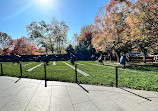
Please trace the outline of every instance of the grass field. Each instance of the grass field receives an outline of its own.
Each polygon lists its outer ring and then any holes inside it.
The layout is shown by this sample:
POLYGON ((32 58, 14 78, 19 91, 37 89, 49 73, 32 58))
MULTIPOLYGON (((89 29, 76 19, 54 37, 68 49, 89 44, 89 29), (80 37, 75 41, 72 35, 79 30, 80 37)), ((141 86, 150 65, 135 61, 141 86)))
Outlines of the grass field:
MULTIPOLYGON (((121 86, 137 89, 150 90, 154 91, 158 91, 158 70, 157 65, 153 66, 146 66, 128 67, 122 68, 124 67, 119 67, 118 70, 118 85, 121 86)), ((110 65, 116 63, 112 62, 105 62, 104 61, 105 65, 101 65, 96 61, 77 61, 76 64, 77 64, 77 68, 89 74, 91 76, 83 76, 82 74, 78 73, 78 80, 80 83, 89 84, 101 85, 110 86, 115 86, 115 66, 110 65)), ((56 66, 55 64, 54 66, 52 60, 47 67, 47 80, 51 80, 69 82, 75 82, 75 70, 66 65, 61 61, 56 62, 56 66)), ((43 79, 44 79, 44 63, 40 66, 29 72, 25 70, 27 70, 42 63, 43 62, 22 62, 22 73, 23 73, 22 77, 30 78, 43 79)), ((3 71, 4 75, 19 77, 20 75, 20 65, 16 63, 7 62, 3 63, 3 71)), ((69 61, 64 61, 67 63, 71 65, 69 61)))

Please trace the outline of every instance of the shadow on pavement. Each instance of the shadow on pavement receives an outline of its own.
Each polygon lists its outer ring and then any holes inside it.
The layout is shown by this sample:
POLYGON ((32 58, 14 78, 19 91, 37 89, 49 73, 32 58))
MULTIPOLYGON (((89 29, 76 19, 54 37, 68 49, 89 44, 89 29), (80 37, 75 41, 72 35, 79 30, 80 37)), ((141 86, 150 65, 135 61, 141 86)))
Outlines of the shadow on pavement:
POLYGON ((122 88, 119 88, 125 91, 135 95, 144 99, 148 100, 149 101, 153 101, 147 98, 137 94, 127 90, 122 88))
POLYGON ((19 78, 19 79, 14 82, 16 83, 22 78, 19 78))
POLYGON ((89 93, 89 91, 83 87, 83 86, 78 83, 77 83, 82 89, 88 93, 89 93))

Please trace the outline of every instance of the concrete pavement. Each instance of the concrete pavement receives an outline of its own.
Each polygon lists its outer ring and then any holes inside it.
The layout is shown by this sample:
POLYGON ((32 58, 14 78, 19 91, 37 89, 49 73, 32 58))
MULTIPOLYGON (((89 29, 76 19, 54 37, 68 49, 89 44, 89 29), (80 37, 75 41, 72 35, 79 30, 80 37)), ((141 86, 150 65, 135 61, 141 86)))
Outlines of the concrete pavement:
POLYGON ((48 81, 47 87, 45 87, 44 82, 43 80, 39 80, 22 78, 21 79, 13 77, 0 76, 0 111, 158 111, 158 92, 146 91, 123 88, 108 87, 91 85, 84 85, 82 84, 80 85, 72 83, 60 82, 52 81, 48 81))

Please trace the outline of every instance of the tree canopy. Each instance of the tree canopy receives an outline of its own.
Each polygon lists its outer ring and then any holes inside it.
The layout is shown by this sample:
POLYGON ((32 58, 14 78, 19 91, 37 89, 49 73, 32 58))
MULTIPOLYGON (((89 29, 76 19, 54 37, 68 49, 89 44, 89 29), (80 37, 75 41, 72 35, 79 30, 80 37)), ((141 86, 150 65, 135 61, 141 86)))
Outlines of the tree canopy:
POLYGON ((63 44, 66 42, 67 38, 67 33, 69 28, 64 21, 58 22, 60 21, 57 21, 54 17, 51 22, 52 23, 47 23, 44 21, 37 22, 33 22, 29 25, 27 27, 28 34, 30 39, 34 41, 35 44, 39 47, 44 47, 46 51, 46 55, 47 54, 48 46, 49 48, 50 49, 51 49, 53 55, 54 49, 55 46, 58 53, 61 53, 61 49, 63 44))
POLYGON ((22 37, 16 40, 11 40, 8 44, 8 48, 7 48, 3 51, 3 55, 12 55, 10 54, 19 55, 40 55, 40 53, 39 53, 37 48, 35 47, 33 43, 31 43, 29 39, 25 37, 22 37))
MULTIPOLYGON (((111 53, 115 53, 119 62, 120 53, 126 53, 131 51, 132 49, 137 48, 144 54, 144 58, 146 57, 148 52, 151 52, 151 50, 157 49, 158 45, 158 4, 157 0, 138 0, 135 2, 133 2, 129 0, 111 0, 106 6, 102 7, 101 8, 96 17, 94 22, 95 24, 95 33, 93 38, 92 39, 92 43, 95 47, 97 51, 102 51, 111 53)), ((145 58, 144 61, 145 63, 145 58)))
POLYGON ((8 48, 8 42, 12 40, 10 36, 6 33, 0 32, 0 46, 3 51, 4 49, 8 48))

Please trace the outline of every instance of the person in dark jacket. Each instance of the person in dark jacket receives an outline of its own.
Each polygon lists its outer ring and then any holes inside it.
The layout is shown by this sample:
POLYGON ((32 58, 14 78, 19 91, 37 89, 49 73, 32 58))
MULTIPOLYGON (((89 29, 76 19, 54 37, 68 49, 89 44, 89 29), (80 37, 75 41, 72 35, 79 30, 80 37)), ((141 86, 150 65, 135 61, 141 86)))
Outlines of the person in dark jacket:
POLYGON ((156 56, 154 56, 154 61, 157 62, 158 62, 158 55, 156 56))
POLYGON ((92 54, 91 59, 93 61, 95 61, 95 56, 96 55, 92 54))
POLYGON ((120 64, 124 66, 124 68, 127 60, 128 60, 126 56, 127 55, 122 55, 120 59, 120 64))
POLYGON ((102 65, 104 65, 103 60, 104 58, 102 54, 101 54, 99 58, 98 59, 99 63, 102 65))
POLYGON ((70 53, 70 60, 73 65, 75 64, 74 61, 75 63, 75 58, 74 54, 70 53))

